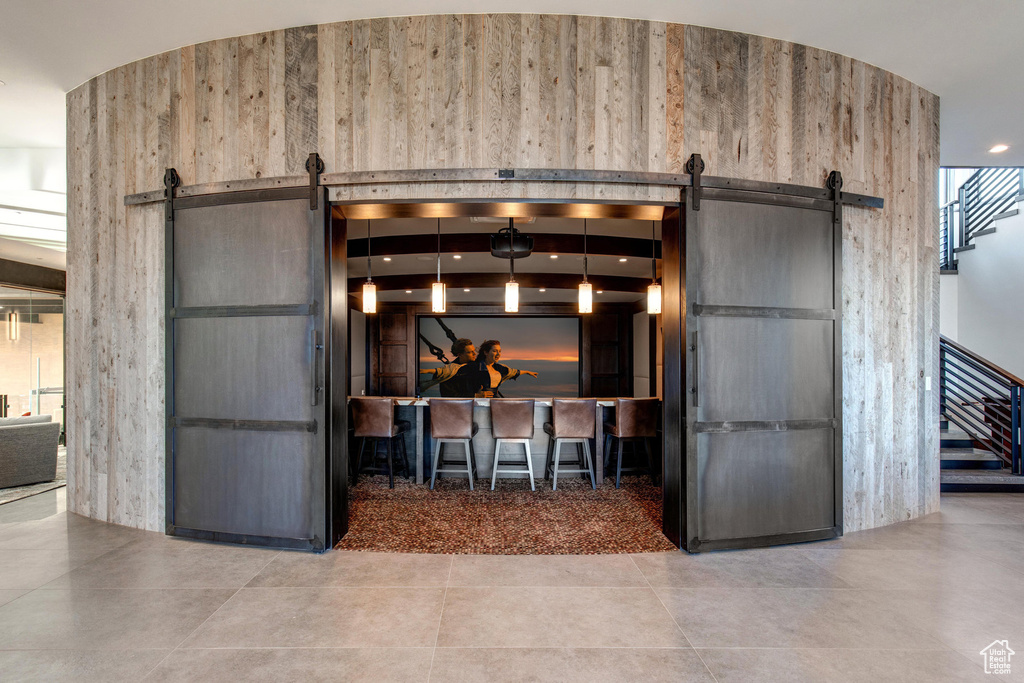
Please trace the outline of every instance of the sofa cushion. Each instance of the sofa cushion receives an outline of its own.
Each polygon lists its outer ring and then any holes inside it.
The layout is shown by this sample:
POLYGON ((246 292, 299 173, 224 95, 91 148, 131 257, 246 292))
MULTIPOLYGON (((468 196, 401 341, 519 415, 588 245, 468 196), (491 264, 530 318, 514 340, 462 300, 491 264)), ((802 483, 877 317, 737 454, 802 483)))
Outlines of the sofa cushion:
POLYGON ((52 419, 52 415, 34 415, 32 416, 4 418, 0 418, 0 427, 50 422, 52 419))

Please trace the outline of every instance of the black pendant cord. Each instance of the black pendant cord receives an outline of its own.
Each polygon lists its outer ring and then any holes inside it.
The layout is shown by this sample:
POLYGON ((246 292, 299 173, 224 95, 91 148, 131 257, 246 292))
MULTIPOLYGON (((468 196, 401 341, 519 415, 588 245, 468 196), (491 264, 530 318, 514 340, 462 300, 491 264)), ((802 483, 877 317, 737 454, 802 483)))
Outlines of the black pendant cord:
POLYGON ((586 283, 587 281, 588 261, 587 250, 587 220, 585 217, 584 222, 584 263, 583 282, 586 283))
POLYGON ((372 282, 371 267, 371 247, 370 224, 371 220, 367 220, 367 282, 372 282))
POLYGON ((510 282, 514 282, 514 256, 513 235, 514 229, 512 216, 509 219, 509 225, 510 265, 510 282))
POLYGON ((655 221, 652 221, 652 284, 657 284, 656 269, 656 258, 655 225, 655 221))
POLYGON ((440 274, 440 248, 441 250, 440 232, 441 228, 440 223, 440 217, 437 220, 437 281, 440 282, 441 281, 440 274))

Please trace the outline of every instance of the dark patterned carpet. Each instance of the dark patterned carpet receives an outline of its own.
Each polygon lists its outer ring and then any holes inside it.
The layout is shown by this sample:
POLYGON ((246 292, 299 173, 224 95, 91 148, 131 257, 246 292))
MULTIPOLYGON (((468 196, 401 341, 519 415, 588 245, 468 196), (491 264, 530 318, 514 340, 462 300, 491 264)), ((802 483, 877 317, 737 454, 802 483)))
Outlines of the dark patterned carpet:
POLYGON ((622 488, 615 490, 613 480, 595 490, 580 478, 560 478, 558 491, 552 491, 550 483, 538 479, 536 492, 531 492, 525 479, 499 479, 495 492, 490 491, 490 480, 481 480, 475 491, 469 491, 466 479, 439 479, 434 490, 397 478, 394 490, 388 488, 386 476, 362 477, 350 493, 350 530, 336 548, 347 550, 418 553, 487 554, 598 554, 675 551, 676 547, 661 534, 661 490, 646 477, 623 477, 622 488))

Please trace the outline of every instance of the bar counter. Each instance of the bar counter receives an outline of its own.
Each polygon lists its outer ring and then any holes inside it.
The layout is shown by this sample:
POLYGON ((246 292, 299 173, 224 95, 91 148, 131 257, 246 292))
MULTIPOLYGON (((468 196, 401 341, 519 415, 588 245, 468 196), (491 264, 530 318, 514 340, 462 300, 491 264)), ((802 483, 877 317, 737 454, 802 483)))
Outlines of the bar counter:
MULTIPOLYGON (((425 457, 428 448, 429 432, 425 409, 428 405, 428 399, 412 397, 373 397, 378 398, 391 398, 397 405, 397 418, 409 421, 413 426, 406 440, 413 439, 415 446, 415 471, 416 483, 420 484, 429 479, 430 472, 426 470, 425 457)), ((494 455, 494 440, 491 435, 490 398, 476 398, 473 421, 479 426, 479 431, 473 440, 480 479, 489 479, 494 455)), ((535 398, 534 435, 530 445, 536 479, 543 479, 549 438, 543 429, 544 422, 551 422, 552 398, 535 398)), ((615 407, 615 398, 598 398, 597 402, 596 429, 593 452, 596 481, 599 486, 603 482, 604 442, 603 426, 606 408, 615 407)), ((510 446, 508 451, 502 449, 503 456, 523 452, 519 446, 510 446)), ((566 457, 575 458, 575 451, 563 445, 563 453, 566 457)), ((448 449, 460 457, 459 447, 448 445, 448 449)), ((506 477, 514 477, 518 475, 502 475, 506 477)), ((524 471, 522 478, 527 477, 524 471)))

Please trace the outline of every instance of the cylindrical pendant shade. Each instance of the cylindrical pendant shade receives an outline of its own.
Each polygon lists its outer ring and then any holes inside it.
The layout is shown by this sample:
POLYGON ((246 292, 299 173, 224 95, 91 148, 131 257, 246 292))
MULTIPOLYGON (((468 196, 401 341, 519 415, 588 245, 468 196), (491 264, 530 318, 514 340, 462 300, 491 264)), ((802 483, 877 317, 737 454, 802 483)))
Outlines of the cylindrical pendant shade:
POLYGON ((362 291, 362 310, 364 314, 373 314, 377 312, 377 307, 376 286, 371 282, 367 282, 363 284, 362 291))
POLYGON ((662 314, 662 290, 660 284, 653 283, 648 286, 647 293, 647 312, 650 314, 662 314))
POLYGON ((8 314, 8 339, 11 341, 17 341, 20 336, 18 313, 13 311, 8 314))
POLYGON ((593 308, 593 292, 592 285, 588 282, 584 282, 579 285, 579 313, 591 313, 593 308))
POLYGON ((514 281, 506 282, 505 295, 505 312, 514 313, 518 312, 519 308, 519 287, 518 283, 514 281))
POLYGON ((442 282, 436 282, 432 284, 432 313, 442 313, 446 312, 446 285, 442 282))

